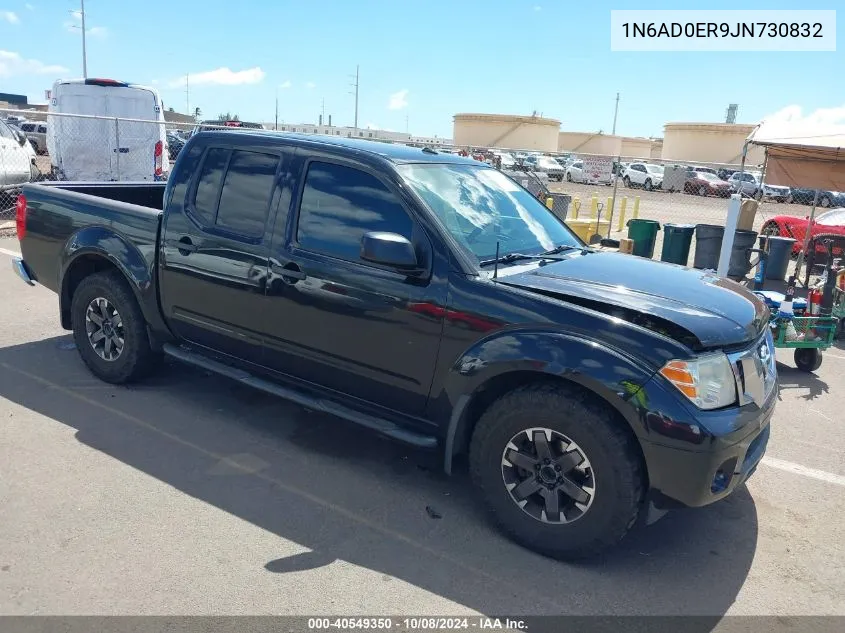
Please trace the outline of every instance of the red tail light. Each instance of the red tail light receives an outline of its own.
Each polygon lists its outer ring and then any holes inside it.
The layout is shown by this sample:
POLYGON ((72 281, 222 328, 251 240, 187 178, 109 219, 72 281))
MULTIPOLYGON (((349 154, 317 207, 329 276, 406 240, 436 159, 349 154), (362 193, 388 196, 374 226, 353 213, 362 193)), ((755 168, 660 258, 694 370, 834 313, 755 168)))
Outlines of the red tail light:
POLYGON ((159 140, 155 145, 154 156, 154 160, 155 176, 161 176, 163 171, 163 143, 159 140))
POLYGON ((20 194, 17 199, 16 206, 16 228, 18 240, 23 240, 26 232, 26 218, 27 202, 24 195, 20 194))

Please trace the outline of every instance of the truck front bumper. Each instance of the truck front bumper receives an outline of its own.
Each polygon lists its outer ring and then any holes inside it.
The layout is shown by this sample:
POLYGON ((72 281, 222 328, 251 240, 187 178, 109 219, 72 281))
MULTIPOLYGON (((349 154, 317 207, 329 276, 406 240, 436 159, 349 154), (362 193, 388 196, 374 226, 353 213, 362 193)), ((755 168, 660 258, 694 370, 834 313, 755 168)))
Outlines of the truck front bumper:
POLYGON ((657 442, 643 441, 642 445, 648 467, 651 491, 651 500, 657 508, 690 507, 700 507, 717 501, 731 494, 754 473, 765 453, 770 435, 770 423, 777 397, 777 387, 769 395, 763 407, 752 406, 718 412, 722 419, 733 417, 736 423, 729 425, 739 430, 720 436, 711 436, 696 450, 687 450, 657 442))
POLYGON ((19 257, 14 257, 12 260, 12 267, 16 274, 26 283, 31 286, 35 286, 35 283, 30 275, 27 267, 23 259, 19 257))

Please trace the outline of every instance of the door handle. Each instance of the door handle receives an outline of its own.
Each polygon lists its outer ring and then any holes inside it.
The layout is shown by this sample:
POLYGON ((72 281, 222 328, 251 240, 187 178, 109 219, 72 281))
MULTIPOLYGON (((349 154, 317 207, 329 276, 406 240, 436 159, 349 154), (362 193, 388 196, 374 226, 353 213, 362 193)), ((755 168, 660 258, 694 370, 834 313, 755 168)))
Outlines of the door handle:
POLYGON ((293 284, 306 278, 306 274, 294 263, 289 263, 283 266, 273 263, 270 267, 272 272, 280 276, 285 283, 293 284))
POLYGON ((189 236, 184 236, 180 238, 176 244, 177 250, 183 255, 187 255, 190 253, 196 252, 198 248, 191 240, 189 236))

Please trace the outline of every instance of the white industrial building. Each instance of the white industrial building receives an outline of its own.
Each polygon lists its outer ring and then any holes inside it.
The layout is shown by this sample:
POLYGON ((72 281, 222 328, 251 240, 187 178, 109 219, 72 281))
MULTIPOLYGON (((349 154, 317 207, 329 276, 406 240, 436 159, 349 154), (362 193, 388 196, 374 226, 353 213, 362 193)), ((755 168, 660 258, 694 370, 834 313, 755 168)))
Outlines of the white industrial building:
POLYGON ((338 126, 309 123, 291 123, 281 122, 277 124, 273 123, 263 123, 264 129, 309 134, 317 134, 342 137, 418 144, 432 146, 452 146, 452 139, 427 136, 419 136, 407 133, 369 128, 357 128, 346 126, 338 126))

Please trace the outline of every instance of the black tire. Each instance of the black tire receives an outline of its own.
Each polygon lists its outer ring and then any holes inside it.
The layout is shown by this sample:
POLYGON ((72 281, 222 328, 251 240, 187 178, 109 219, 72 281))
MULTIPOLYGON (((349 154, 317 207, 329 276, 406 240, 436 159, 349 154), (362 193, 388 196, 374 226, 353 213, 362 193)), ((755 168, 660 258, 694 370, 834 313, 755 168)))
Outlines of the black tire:
POLYGON ((631 188, 631 181, 629 177, 628 176, 624 176, 623 179, 623 183, 625 187, 630 188, 631 188))
POLYGON ((71 313, 74 341, 82 359, 92 373, 105 382, 119 384, 135 381, 149 373, 158 357, 151 349, 144 318, 135 297, 123 276, 118 271, 107 271, 93 274, 83 279, 73 294, 71 313), (112 326, 120 329, 124 346, 114 359, 107 360, 99 355, 89 337, 86 315, 93 301, 102 297, 112 306, 119 317, 120 325, 112 326))
POLYGON ((819 205, 824 208, 828 208, 831 207, 832 203, 831 199, 827 196, 826 195, 821 197, 819 201, 819 205))
MULTIPOLYGON (((608 406, 580 388, 554 384, 531 384, 504 394, 483 413, 473 433, 470 449, 471 474, 496 522, 510 538, 530 549, 558 559, 573 560, 591 557, 618 543, 635 523, 643 501, 646 478, 634 436, 616 420, 608 406), (589 471, 594 474, 594 491, 583 513, 568 522, 544 522, 519 506, 506 484, 505 469, 514 467, 503 466, 508 443, 517 436, 528 437, 523 431, 539 427, 545 428, 569 438, 588 461, 589 471)), ((571 505, 572 499, 564 495, 556 498, 571 505)), ((538 490, 536 499, 545 499, 544 491, 538 490)), ((540 480, 527 476, 526 480, 540 480)))
POLYGON ((796 348, 794 352, 794 361, 798 369, 805 372, 814 372, 821 366, 823 359, 823 355, 820 349, 812 348, 796 348))
POLYGON ((787 197, 785 201, 789 204, 793 204, 795 203, 795 199, 794 195, 790 193, 787 197))
POLYGON ((652 179, 646 179, 646 180, 643 186, 644 190, 648 191, 652 191, 653 189, 653 184, 651 180, 652 179))
POLYGON ((706 187, 702 186, 700 186, 698 191, 699 195, 703 197, 707 197, 707 191, 706 187))
POLYGON ((567 171, 566 174, 566 178, 568 182, 572 182, 572 177, 571 172, 567 171))
POLYGON ((780 229, 776 222, 767 222, 761 229, 761 235, 780 236, 780 229))

